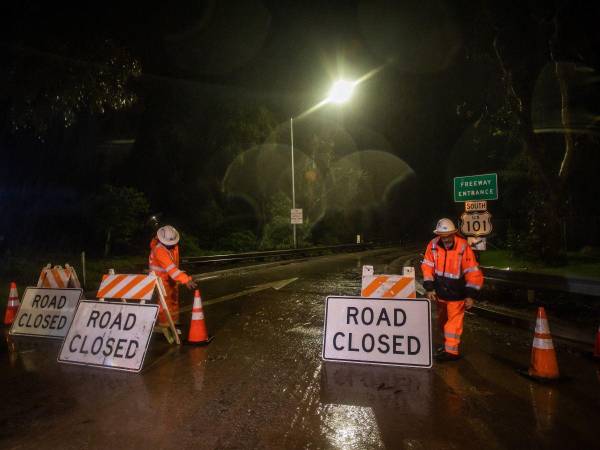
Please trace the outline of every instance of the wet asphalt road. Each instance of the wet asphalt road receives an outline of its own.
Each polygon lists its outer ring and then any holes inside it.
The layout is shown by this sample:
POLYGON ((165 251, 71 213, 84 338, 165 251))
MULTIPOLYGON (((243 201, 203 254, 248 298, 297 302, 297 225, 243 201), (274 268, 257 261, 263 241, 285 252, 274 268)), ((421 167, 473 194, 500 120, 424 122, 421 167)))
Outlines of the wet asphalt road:
MULTIPOLYGON (((362 264, 374 264, 376 273, 399 273, 409 251, 378 251, 332 256, 239 272, 201 281, 208 327, 215 340, 207 347, 169 346, 158 334, 153 337, 143 373, 135 374, 57 364, 58 342, 25 338, 3 340, 0 349, 0 382, 2 405, 0 412, 0 448, 72 449, 95 448, 224 448, 336 448, 359 449, 382 448, 430 449, 531 448, 600 448, 596 426, 600 423, 600 367, 567 345, 556 342, 560 368, 571 379, 554 385, 539 385, 518 375, 514 369, 528 365, 532 335, 470 314, 466 319, 463 360, 435 365, 430 370, 322 362, 321 353, 324 300, 327 295, 358 295, 362 264), (223 297, 266 283, 297 278, 279 290, 267 289, 234 298, 223 297)), ((185 306, 192 300, 186 292, 185 306)))

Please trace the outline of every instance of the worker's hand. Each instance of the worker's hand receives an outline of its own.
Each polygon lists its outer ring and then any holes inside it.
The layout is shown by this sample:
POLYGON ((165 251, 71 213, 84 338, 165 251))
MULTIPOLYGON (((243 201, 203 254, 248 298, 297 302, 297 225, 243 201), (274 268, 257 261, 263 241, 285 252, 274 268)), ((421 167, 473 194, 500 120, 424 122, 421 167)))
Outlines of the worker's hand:
POLYGON ((188 289, 192 290, 197 288, 197 284, 193 279, 189 279, 191 280, 189 281, 185 284, 188 289))
POLYGON ((468 310, 472 307, 474 303, 474 299, 469 297, 465 298, 465 309, 468 310))
POLYGON ((438 299, 438 297, 435 291, 426 291, 426 297, 431 301, 437 301, 438 299))

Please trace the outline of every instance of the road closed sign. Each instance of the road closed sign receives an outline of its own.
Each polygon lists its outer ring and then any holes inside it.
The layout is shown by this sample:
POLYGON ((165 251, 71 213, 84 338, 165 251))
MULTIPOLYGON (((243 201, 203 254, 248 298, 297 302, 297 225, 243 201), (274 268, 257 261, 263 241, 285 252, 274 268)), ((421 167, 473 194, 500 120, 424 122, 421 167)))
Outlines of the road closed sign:
POLYGON ((81 301, 67 335, 62 345, 58 358, 59 362, 127 371, 137 372, 141 371, 158 312, 159 307, 155 304, 114 303, 95 301, 81 301))
POLYGON ((69 288, 53 289, 28 287, 23 296, 21 306, 10 330, 10 335, 17 335, 54 338, 64 338, 71 323, 83 291, 79 288, 69 288))
POLYGON ((326 305, 322 359, 332 361, 430 368, 432 364, 431 323, 431 307, 428 299, 381 299, 354 297, 328 296, 326 300, 326 305))

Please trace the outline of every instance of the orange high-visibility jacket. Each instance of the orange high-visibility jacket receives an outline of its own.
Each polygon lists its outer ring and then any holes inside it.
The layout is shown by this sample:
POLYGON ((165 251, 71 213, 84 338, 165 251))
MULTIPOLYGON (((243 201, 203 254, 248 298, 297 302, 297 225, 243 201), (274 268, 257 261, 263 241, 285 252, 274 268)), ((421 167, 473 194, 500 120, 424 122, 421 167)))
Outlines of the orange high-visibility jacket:
POLYGON ((177 245, 170 249, 160 243, 155 237, 150 244, 151 248, 149 259, 149 269, 154 272, 165 281, 179 282, 184 284, 190 281, 193 278, 179 269, 179 250, 177 245))
POLYGON ((435 290, 439 298, 445 300, 463 300, 467 297, 476 298, 483 284, 483 274, 479 267, 474 253, 464 238, 455 235, 453 249, 447 250, 439 236, 429 242, 421 266, 423 274, 424 288, 428 291, 435 290))

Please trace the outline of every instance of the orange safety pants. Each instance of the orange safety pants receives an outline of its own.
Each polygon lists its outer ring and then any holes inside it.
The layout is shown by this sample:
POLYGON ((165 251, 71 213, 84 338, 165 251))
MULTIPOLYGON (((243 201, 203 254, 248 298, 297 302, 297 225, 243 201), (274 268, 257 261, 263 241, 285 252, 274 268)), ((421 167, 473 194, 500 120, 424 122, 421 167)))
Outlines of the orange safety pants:
MULTIPOLYGON (((179 289, 177 283, 169 277, 165 278, 161 277, 166 292, 165 301, 168 309, 171 315, 172 319, 175 324, 179 323, 179 289)), ((159 325, 168 325, 168 320, 166 315, 163 310, 162 305, 160 305, 159 314, 159 325)))
POLYGON ((437 320, 438 326, 444 337, 444 347, 446 352, 456 355, 459 355, 459 346, 463 330, 465 303, 464 301, 446 301, 441 299, 437 301, 437 320))

